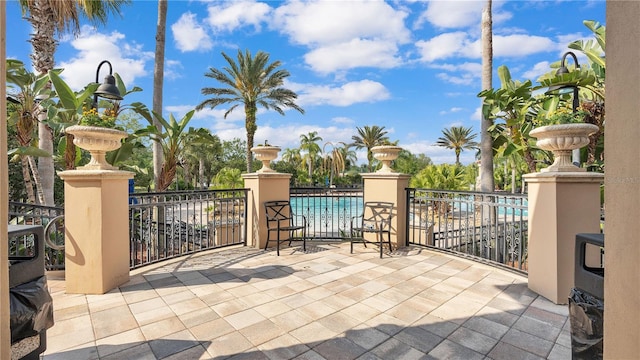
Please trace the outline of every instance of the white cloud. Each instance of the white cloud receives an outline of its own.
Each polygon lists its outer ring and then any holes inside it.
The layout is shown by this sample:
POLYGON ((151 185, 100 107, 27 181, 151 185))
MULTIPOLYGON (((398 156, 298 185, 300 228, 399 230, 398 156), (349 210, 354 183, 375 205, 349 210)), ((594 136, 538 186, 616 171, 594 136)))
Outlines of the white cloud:
POLYGON ((436 74, 437 78, 446 82, 458 85, 469 85, 473 84, 475 78, 478 78, 474 74, 466 73, 461 73, 456 76, 452 75, 448 73, 440 73, 436 74))
POLYGON ((305 87, 299 92, 298 105, 323 105, 327 104, 335 106, 348 106, 357 103, 367 103, 380 101, 388 99, 390 95, 389 91, 381 84, 377 82, 369 80, 364 80, 360 81, 347 83, 339 87, 321 86, 310 85, 305 87))
POLYGON ((450 63, 432 64, 428 66, 432 68, 439 69, 449 71, 461 71, 478 74, 477 75, 478 78, 482 70, 482 63, 463 62, 465 63, 452 64, 450 63))
POLYGON ((482 117, 482 110, 481 106, 478 106, 474 111, 470 118, 471 120, 480 121, 481 121, 482 117))
POLYGON ((533 81, 531 82, 536 82, 537 79, 542 75, 552 70, 548 61, 543 61, 537 63, 530 69, 522 74, 522 80, 526 80, 528 79, 533 81))
POLYGON ((166 59, 164 65, 165 63, 164 72, 164 78, 174 80, 182 77, 182 71, 183 67, 181 62, 179 61, 166 59))
POLYGON ((230 32, 242 26, 247 25, 253 26, 256 30, 260 30, 262 21, 266 21, 270 14, 271 8, 266 3, 253 1, 230 1, 218 6, 214 5, 208 7, 208 14, 207 23, 214 29, 220 31, 226 31, 230 32))
MULTIPOLYGON (((481 47, 481 39, 474 39, 468 33, 462 32, 452 32, 439 35, 427 40, 420 40, 415 43, 423 62, 430 62, 457 57, 480 59, 482 54, 481 47)), ((493 37, 493 54, 494 58, 507 57, 524 57, 533 54, 558 50, 558 44, 547 37, 519 34, 505 36, 497 35, 493 37)))
MULTIPOLYGON (((72 90, 80 90, 90 83, 95 82, 96 69, 102 61, 107 59, 112 66, 112 72, 120 75, 126 86, 130 88, 135 85, 136 79, 147 75, 145 68, 146 63, 153 60, 153 52, 144 52, 139 44, 125 42, 125 35, 115 31, 108 34, 97 33, 92 27, 83 27, 80 36, 70 41, 72 47, 78 51, 77 56, 67 61, 60 62, 57 67, 64 68, 61 76, 72 90)), ((109 72, 109 64, 104 64, 100 69, 98 82, 102 83, 104 78, 109 72)))
POLYGON ((464 62, 466 63, 454 64, 449 63, 443 64, 430 64, 429 67, 444 70, 449 72, 443 72, 436 74, 436 77, 446 82, 459 85, 468 85, 473 84, 476 80, 480 78, 482 71, 482 66, 480 63, 464 62))
MULTIPOLYGON (((426 21, 435 27, 440 28, 461 28, 474 27, 478 28, 481 21, 482 10, 487 1, 474 0, 458 1, 450 0, 446 1, 436 0, 432 0, 427 3, 427 8, 420 16, 417 22, 416 27, 426 21)), ((493 25, 501 23, 511 18, 512 14, 509 12, 501 10, 504 1, 493 1, 491 14, 493 25)))
POLYGON ((480 23, 481 15, 485 1, 430 1, 426 10, 420 17, 436 27, 443 28, 455 28, 468 27, 480 23))
POLYGON ((427 62, 444 59, 459 55, 465 47, 468 47, 472 43, 465 32, 453 32, 439 35, 427 40, 420 40, 415 43, 421 55, 421 60, 427 62))
MULTIPOLYGON (((558 45, 552 40, 546 37, 520 34, 515 35, 501 36, 494 36, 493 40, 494 50, 494 57, 522 57, 537 53, 553 51, 557 49, 558 45)), ((476 46, 480 48, 480 40, 478 40, 476 46)))
POLYGON ((328 1, 316 0, 305 2, 293 0, 275 10, 272 27, 291 39, 293 43, 306 46, 311 50, 304 57, 306 63, 315 71, 321 73, 328 73, 362 67, 391 68, 398 66, 403 62, 398 52, 398 45, 411 42, 411 32, 403 25, 408 13, 401 9, 395 9, 384 1, 328 1))
POLYGON ((211 49, 214 46, 204 27, 197 22, 196 15, 192 13, 184 13, 171 27, 176 46, 181 52, 196 51, 202 51, 211 49))
POLYGON ((304 56, 305 61, 314 71, 322 73, 327 73, 361 67, 391 68, 399 65, 402 61, 396 56, 398 49, 395 42, 357 39, 353 39, 347 42, 325 46, 311 51, 304 56))
POLYGON ((317 0, 305 2, 293 0, 275 10, 273 26, 277 28, 284 34, 288 35, 296 43, 310 46, 343 43, 356 38, 383 39, 404 43, 410 40, 410 33, 403 23, 408 14, 404 11, 393 9, 388 3, 380 1, 327 1, 317 0))

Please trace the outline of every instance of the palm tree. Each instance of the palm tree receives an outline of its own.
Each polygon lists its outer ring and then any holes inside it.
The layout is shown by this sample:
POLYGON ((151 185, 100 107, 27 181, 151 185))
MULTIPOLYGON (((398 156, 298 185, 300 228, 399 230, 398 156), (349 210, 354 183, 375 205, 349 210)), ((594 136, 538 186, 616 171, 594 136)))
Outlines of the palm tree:
MULTIPOLYGON (((486 6, 483 8, 481 26, 482 50, 482 90, 486 91, 492 89, 492 65, 493 61, 492 40, 492 0, 486 0, 486 6)), ((494 190, 493 157, 493 144, 492 137, 489 130, 492 124, 491 119, 487 118, 483 115, 481 121, 481 130, 480 134, 481 140, 480 148, 481 154, 480 176, 481 182, 481 191, 486 192, 490 192, 494 190)))
POLYGON ((343 142, 339 142, 340 146, 336 146, 332 142, 327 142, 323 147, 323 152, 325 152, 324 161, 324 166, 329 169, 330 175, 329 186, 333 185, 334 175, 339 175, 345 171, 348 162, 352 161, 355 162, 355 152, 349 149, 350 145, 343 142), (329 144, 332 148, 330 152, 326 152, 325 148, 328 146, 329 144))
POLYGON ((458 127, 454 126, 449 129, 441 130, 444 136, 439 138, 436 143, 439 146, 450 149, 454 149, 456 157, 456 165, 460 165, 459 159, 461 151, 468 150, 477 149, 479 143, 473 141, 477 135, 472 133, 472 128, 458 127))
MULTIPOLYGON (((163 130, 162 132, 156 130, 155 126, 150 126, 148 129, 152 131, 152 139, 161 144, 164 160, 159 179, 159 183, 155 186, 157 191, 165 191, 173 181, 175 177, 178 164, 186 142, 189 138, 193 139, 193 132, 188 136, 185 130, 195 111, 196 110, 192 110, 187 113, 178 121, 174 118, 173 114, 169 114, 169 121, 165 120, 160 114, 154 112, 154 117, 162 124, 163 130)), ((195 132, 201 132, 206 133, 206 129, 200 129, 195 132)), ((153 124, 153 120, 147 118, 148 123, 153 124)))
MULTIPOLYGON (((166 24, 166 19, 168 3, 166 0, 158 0, 158 17, 156 35, 156 43, 154 69, 153 94, 153 98, 152 111, 162 115, 163 93, 164 64, 166 24)), ((154 184, 158 184, 163 161, 163 153, 160 143, 154 142, 152 146, 153 156, 154 184)), ((158 131, 162 131, 162 124, 154 119, 154 125, 158 131)))
POLYGON ((374 159, 372 154, 371 149, 376 146, 381 145, 388 141, 387 133, 388 132, 384 130, 384 126, 380 127, 376 125, 370 127, 365 125, 364 128, 357 127, 358 135, 351 136, 354 142, 352 145, 358 149, 367 148, 368 170, 370 173, 373 168, 373 163, 374 159))
POLYGON ((269 64, 269 54, 259 51, 253 58, 248 49, 244 54, 238 49, 237 62, 223 52, 222 55, 229 65, 221 70, 213 68, 204 76, 214 79, 226 86, 218 88, 205 87, 201 91, 203 95, 213 95, 213 97, 205 100, 195 108, 199 111, 206 107, 212 108, 224 104, 234 104, 224 113, 224 119, 240 105, 244 105, 245 117, 245 123, 247 134, 247 148, 246 152, 247 172, 251 172, 252 154, 250 150, 254 144, 254 135, 257 129, 256 118, 258 105, 268 110, 272 109, 283 115, 286 108, 292 108, 304 114, 304 110, 296 104, 297 94, 290 90, 282 87, 285 78, 289 76, 289 72, 283 69, 277 69, 281 64, 280 60, 269 64))
MULTIPOLYGON (((54 38, 56 32, 60 35, 71 29, 75 36, 80 32, 80 15, 84 16, 94 25, 105 24, 110 14, 120 14, 119 10, 121 6, 130 2, 129 0, 76 1, 68 0, 53 1, 49 0, 19 0, 23 14, 33 27, 33 31, 30 41, 33 47, 31 57, 33 66, 37 73, 45 74, 54 68, 54 56, 58 42, 54 38)), ((42 182, 46 205, 54 205, 53 185, 54 181, 54 165, 52 157, 40 157, 38 163, 38 167, 42 182)), ((40 121, 38 130, 39 138, 39 148, 49 153, 53 153, 53 137, 51 129, 44 123, 40 121)))
POLYGON ((321 150, 317 142, 323 140, 322 137, 318 136, 316 131, 312 131, 306 135, 304 134, 300 135, 301 143, 300 150, 307 152, 306 158, 308 166, 308 173, 310 181, 313 182, 312 178, 313 176, 313 165, 318 154, 321 150))
POLYGON ((216 155, 222 153, 222 145, 218 136, 211 134, 210 130, 201 128, 196 130, 191 127, 185 136, 187 137, 182 155, 184 162, 191 171, 190 173, 185 170, 185 177, 188 173, 189 179, 193 174, 196 179, 196 187, 200 189, 205 189, 205 169, 207 160, 211 159, 216 155))
POLYGON ((216 188, 223 189, 232 189, 241 188, 243 185, 243 180, 239 169, 224 167, 216 174, 215 179, 215 184, 216 188))
POLYGON ((8 124, 15 124, 16 130, 16 137, 20 148, 9 151, 9 155, 15 154, 19 157, 22 164, 22 174, 29 203, 37 203, 34 191, 34 184, 37 192, 39 204, 45 202, 40 179, 33 156, 51 156, 51 154, 42 151, 31 144, 34 136, 37 123, 36 115, 43 111, 38 99, 45 93, 48 80, 47 74, 38 76, 26 70, 23 63, 17 60, 6 59, 7 68, 6 73, 7 83, 12 90, 6 98, 15 104, 14 111, 9 112, 8 124))
POLYGON ((299 166, 302 162, 302 158, 300 154, 300 150, 296 148, 288 148, 283 151, 282 158, 282 160, 291 164, 295 166, 295 167, 299 166))

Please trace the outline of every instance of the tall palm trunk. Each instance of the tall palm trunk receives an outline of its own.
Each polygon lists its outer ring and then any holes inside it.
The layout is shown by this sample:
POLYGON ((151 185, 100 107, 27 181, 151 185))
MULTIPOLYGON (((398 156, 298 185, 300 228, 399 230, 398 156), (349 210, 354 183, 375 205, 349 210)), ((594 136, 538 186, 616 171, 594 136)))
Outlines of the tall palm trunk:
POLYGON ((21 159, 23 178, 27 195, 27 199, 28 203, 35 204, 36 202, 35 195, 33 187, 33 183, 30 171, 28 155, 21 155, 21 159))
POLYGON ((198 178, 199 186, 200 190, 205 188, 205 183, 204 174, 205 166, 204 157, 200 156, 198 160, 198 178))
MULTIPOLYGON (((482 22, 481 26, 482 34, 482 90, 492 89, 492 0, 487 0, 482 13, 482 22)), ((481 191, 486 192, 494 191, 493 158, 493 147, 492 138, 488 128, 492 125, 492 120, 482 117, 481 124, 481 145, 480 143, 481 155, 480 173, 481 183, 481 191)))
POLYGON ((253 158, 252 154, 251 149, 254 145, 254 136, 257 129, 256 120, 257 107, 255 103, 248 102, 245 106, 246 123, 247 139, 247 151, 246 155, 247 167, 247 173, 252 173, 252 166, 253 158))
POLYGON ((39 179, 41 179, 41 177, 39 173, 38 168, 35 162, 31 156, 28 156, 27 158, 29 162, 29 166, 33 175, 33 179, 35 183, 36 191, 38 198, 40 204, 46 204, 45 199, 45 195, 43 192, 43 186, 39 183, 39 179))
MULTIPOLYGON (((155 63, 154 68, 153 99, 152 110, 158 114, 162 114, 163 96, 164 60, 166 37, 166 18, 168 5, 166 0, 158 0, 158 14, 156 38, 155 63)), ((159 142, 153 142, 152 148, 153 152, 154 186, 157 191, 161 186, 159 185, 163 164, 163 156, 162 147, 159 142)), ((162 131, 162 125, 154 116, 154 124, 158 131, 162 131)))
MULTIPOLYGON (((45 74, 54 67, 54 55, 57 45, 54 37, 56 21, 54 17, 54 12, 48 0, 34 0, 33 5, 30 9, 30 16, 26 19, 32 24, 34 32, 31 37, 31 42, 34 51, 30 55, 34 67, 37 73, 45 74)), ((41 190, 44 194, 44 204, 50 206, 54 206, 54 166, 53 157, 40 157, 38 160, 38 172, 40 176, 42 189, 41 190)), ((46 124, 39 122, 38 128, 39 144, 39 148, 53 155, 53 134, 51 129, 46 124)))
POLYGON ((66 141, 65 152, 65 170, 74 170, 76 166, 75 167, 76 161, 76 147, 74 143, 73 144, 74 136, 71 134, 65 134, 66 141))

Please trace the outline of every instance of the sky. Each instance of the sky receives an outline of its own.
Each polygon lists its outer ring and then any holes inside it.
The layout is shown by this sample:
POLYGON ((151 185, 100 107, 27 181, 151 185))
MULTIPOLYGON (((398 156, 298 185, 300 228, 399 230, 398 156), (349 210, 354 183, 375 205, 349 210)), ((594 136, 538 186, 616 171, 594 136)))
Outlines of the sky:
MULTIPOLYGON (((485 0, 407 1, 315 0, 311 1, 186 1, 168 0, 163 107, 165 119, 170 112, 179 119, 207 98, 200 91, 206 87, 220 87, 219 83, 204 76, 210 69, 227 67, 222 52, 235 59, 238 51, 265 52, 290 73, 283 86, 298 93, 297 104, 305 110, 304 115, 292 109, 283 116, 272 110, 258 109, 255 144, 266 142, 284 148, 300 147, 300 135, 315 131, 322 139, 320 146, 328 150, 342 142, 350 143, 359 126, 383 126, 389 138, 414 154, 426 154, 435 164, 456 162, 454 151, 435 145, 443 130, 455 126, 472 127, 479 141, 481 100, 476 96, 481 89, 481 13, 485 0)), ((593 38, 582 22, 589 19, 605 25, 605 0, 557 1, 493 0, 493 88, 500 87, 496 68, 506 64, 515 80, 533 80, 551 70, 550 64, 558 62, 572 41, 593 38)), ((76 91, 95 81, 97 66, 107 59, 129 88, 140 86, 144 91, 125 96, 124 104, 139 101, 152 108, 157 2, 135 0, 121 9, 122 16, 112 16, 104 26, 94 27, 83 22, 80 35, 63 34, 60 38, 55 56, 56 68, 63 68, 62 77, 76 91)), ((224 118, 228 105, 196 112, 189 126, 207 128, 223 140, 246 139, 243 107, 238 108, 224 118)), ((30 25, 24 18, 16 0, 7 2, 7 57, 21 60, 31 69, 30 25)), ((460 160, 465 165, 475 160, 475 151, 463 151, 460 160)), ((99 82, 108 74, 108 66, 101 66, 99 82)), ((365 152, 357 151, 358 163, 366 162, 365 152)), ((579 56, 577 61, 585 63, 587 58, 579 56)))

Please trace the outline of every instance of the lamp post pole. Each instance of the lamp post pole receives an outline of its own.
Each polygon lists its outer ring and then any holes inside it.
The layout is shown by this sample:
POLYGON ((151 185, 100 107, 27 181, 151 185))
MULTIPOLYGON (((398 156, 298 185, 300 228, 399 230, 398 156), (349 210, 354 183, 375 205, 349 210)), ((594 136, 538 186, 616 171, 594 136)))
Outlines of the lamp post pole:
POLYGON ((97 109, 98 105, 98 96, 113 100, 121 100, 123 99, 115 83, 115 79, 112 73, 112 67, 111 63, 107 60, 103 60, 98 66, 96 72, 96 78, 95 82, 98 83, 100 70, 103 65, 106 64, 109 66, 109 74, 104 78, 104 83, 99 86, 94 93, 93 107, 97 109))
MULTIPOLYGON (((569 92, 568 90, 572 91, 572 113, 575 114, 580 104, 579 97, 579 91, 577 85, 559 85, 553 86, 547 91, 547 94, 554 93, 559 95, 566 94, 569 92)), ((562 57, 560 66, 556 72, 556 76, 570 73, 565 63, 567 56, 572 56, 576 69, 580 69, 580 66, 576 56, 573 52, 569 51, 564 53, 562 57)), ((580 149, 574 149, 572 152, 572 163, 580 168, 581 163, 580 154, 580 149)))

